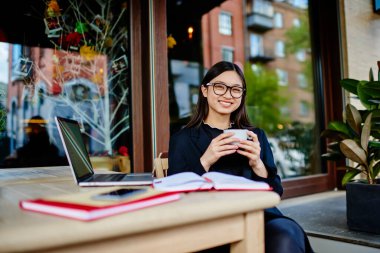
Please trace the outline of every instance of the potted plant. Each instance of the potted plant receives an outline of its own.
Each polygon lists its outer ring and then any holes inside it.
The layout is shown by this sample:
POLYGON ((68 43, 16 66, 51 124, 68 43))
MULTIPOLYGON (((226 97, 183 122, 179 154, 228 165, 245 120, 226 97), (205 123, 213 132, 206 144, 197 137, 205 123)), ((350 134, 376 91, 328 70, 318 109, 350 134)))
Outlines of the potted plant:
POLYGON ((336 168, 346 170, 342 180, 342 185, 346 187, 347 213, 347 224, 350 229, 355 230, 376 233, 380 234, 380 218, 376 210, 380 210, 380 182, 377 178, 380 171, 380 62, 378 62, 378 81, 374 80, 372 69, 369 72, 369 80, 357 80, 348 78, 340 80, 340 85, 346 90, 353 94, 359 99, 363 109, 359 110, 352 104, 347 104, 343 113, 343 121, 331 121, 321 135, 328 140, 326 153, 321 156, 328 160, 336 161, 344 159, 348 160, 345 166, 336 168))

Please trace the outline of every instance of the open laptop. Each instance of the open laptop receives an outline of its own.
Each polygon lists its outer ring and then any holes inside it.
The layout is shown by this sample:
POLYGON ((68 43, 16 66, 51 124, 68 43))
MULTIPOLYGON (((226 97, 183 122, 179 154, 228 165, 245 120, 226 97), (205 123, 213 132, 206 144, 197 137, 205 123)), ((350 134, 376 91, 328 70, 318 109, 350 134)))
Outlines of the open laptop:
POLYGON ((98 174, 94 173, 94 171, 80 130, 80 126, 78 122, 74 120, 60 117, 55 117, 56 123, 72 173, 76 182, 80 186, 104 186, 135 185, 151 185, 153 181, 153 177, 151 173, 141 173, 119 174, 120 173, 98 174))

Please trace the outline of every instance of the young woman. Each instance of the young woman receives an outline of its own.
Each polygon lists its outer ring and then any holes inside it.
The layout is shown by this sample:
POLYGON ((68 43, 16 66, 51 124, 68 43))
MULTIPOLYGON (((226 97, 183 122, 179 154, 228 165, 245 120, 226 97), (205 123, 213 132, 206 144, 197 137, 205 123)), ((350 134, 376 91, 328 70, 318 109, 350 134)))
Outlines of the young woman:
MULTIPOLYGON (((217 171, 240 176, 259 181, 265 181, 281 196, 283 192, 281 181, 278 175, 269 143, 263 130, 252 126, 248 119, 245 106, 246 84, 244 76, 240 68, 235 64, 223 61, 211 67, 204 77, 199 89, 199 98, 195 114, 187 125, 170 138, 169 153, 169 175, 186 171, 192 171, 200 175, 210 171, 217 171), (223 133, 223 130, 228 128, 248 129, 249 140, 240 140, 233 137, 233 133, 223 133)), ((265 209, 265 245, 267 253, 284 253, 313 252, 306 235, 302 228, 293 220, 285 216, 276 208, 265 209)))

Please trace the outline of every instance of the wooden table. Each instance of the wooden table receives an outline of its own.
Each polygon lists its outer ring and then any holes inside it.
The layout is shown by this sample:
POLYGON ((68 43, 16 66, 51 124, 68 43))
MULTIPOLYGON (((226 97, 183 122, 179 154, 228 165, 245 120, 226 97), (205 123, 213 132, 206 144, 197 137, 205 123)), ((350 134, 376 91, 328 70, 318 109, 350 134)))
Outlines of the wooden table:
POLYGON ((77 192, 88 191, 92 188, 81 188, 75 185, 68 167, 47 168, 0 169, 0 252, 40 252, 44 251, 55 252, 148 252, 187 252, 196 251, 225 244, 231 243, 231 252, 264 252, 264 226, 263 209, 277 205, 281 199, 275 192, 246 191, 230 192, 195 192, 185 195, 178 201, 123 214, 113 216, 90 222, 85 222, 26 211, 19 208, 18 203, 21 199, 44 197, 77 192))

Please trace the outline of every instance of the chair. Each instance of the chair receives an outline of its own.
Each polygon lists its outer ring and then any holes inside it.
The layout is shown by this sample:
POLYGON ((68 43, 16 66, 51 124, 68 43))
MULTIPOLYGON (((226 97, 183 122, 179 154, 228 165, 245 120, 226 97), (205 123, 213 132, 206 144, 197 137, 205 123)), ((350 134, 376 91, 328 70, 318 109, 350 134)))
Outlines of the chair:
POLYGON ((168 152, 161 152, 158 156, 158 157, 154 159, 153 169, 152 173, 155 178, 160 178, 165 177, 167 176, 168 164, 168 152))

